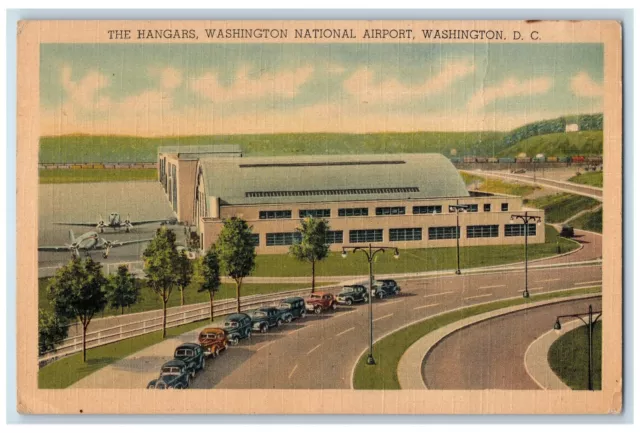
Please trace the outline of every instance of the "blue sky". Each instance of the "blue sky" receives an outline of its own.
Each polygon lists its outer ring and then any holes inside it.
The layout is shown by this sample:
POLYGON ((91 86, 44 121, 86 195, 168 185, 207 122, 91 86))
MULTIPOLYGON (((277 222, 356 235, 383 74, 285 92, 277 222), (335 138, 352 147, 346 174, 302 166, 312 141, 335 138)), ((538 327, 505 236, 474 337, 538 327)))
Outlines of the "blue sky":
POLYGON ((527 122, 568 114, 602 111, 603 75, 603 47, 599 44, 335 44, 45 44, 41 46, 40 76, 42 135, 75 133, 126 134, 147 136, 235 133, 307 132, 336 132, 507 130, 527 122))

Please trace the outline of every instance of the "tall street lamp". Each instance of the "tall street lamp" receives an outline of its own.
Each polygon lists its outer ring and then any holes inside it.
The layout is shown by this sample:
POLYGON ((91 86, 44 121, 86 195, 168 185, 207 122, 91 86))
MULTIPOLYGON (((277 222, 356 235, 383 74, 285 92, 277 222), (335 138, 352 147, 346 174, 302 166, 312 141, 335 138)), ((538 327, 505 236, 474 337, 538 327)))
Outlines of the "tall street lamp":
POLYGON ((459 244, 460 235, 459 214, 461 211, 465 211, 470 207, 467 205, 461 205, 456 202, 456 205, 449 205, 449 212, 456 212, 456 237, 457 259, 457 269, 455 273, 459 276, 461 274, 460 265, 460 242, 459 244))
POLYGON ((375 365, 375 361, 373 355, 373 316, 372 303, 373 295, 371 292, 373 289, 373 260, 376 254, 380 252, 384 253, 386 249, 394 250, 394 258, 399 259, 399 251, 397 247, 381 246, 373 246, 370 242, 367 246, 342 246, 342 257, 347 258, 347 251, 350 250, 354 253, 361 251, 366 255, 369 266, 369 283, 370 283, 368 296, 369 302, 369 318, 370 330, 369 353, 367 360, 367 365, 375 365))
POLYGON ((523 298, 529 298, 530 294, 528 288, 528 244, 529 226, 532 221, 535 221, 539 226, 541 223, 541 217, 539 216, 528 215, 528 211, 523 214, 511 214, 511 222, 515 222, 516 219, 522 220, 524 225, 525 247, 525 288, 523 294, 523 298))
POLYGON ((553 329, 559 332, 562 330, 560 319, 572 317, 571 318, 579 318, 588 328, 588 390, 593 390, 592 368, 593 362, 592 363, 593 351, 593 333, 595 324, 602 315, 602 311, 593 311, 592 305, 590 304, 588 309, 588 313, 578 314, 573 314, 557 316, 553 329), (588 322, 582 317, 586 315, 588 316, 588 322), (593 317, 597 314, 597 316, 593 317))

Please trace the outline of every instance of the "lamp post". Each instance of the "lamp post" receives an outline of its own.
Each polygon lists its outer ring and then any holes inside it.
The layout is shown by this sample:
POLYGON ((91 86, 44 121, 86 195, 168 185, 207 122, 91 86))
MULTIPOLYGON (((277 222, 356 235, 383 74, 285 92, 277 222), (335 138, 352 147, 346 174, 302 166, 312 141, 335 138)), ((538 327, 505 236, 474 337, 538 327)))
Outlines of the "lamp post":
POLYGON ((399 251, 397 247, 381 246, 373 246, 370 242, 367 246, 342 246, 342 257, 347 258, 347 251, 350 250, 354 253, 361 251, 366 255, 369 266, 369 282, 370 284, 368 296, 369 300, 369 320, 370 330, 369 353, 367 360, 367 365, 375 365, 375 361, 373 355, 373 314, 372 305, 373 295, 371 292, 373 288, 373 260, 376 254, 380 252, 384 253, 388 249, 394 249, 394 258, 399 259, 399 251))
POLYGON ((557 316, 556 321, 554 324, 553 329, 560 333, 561 329, 560 319, 572 317, 571 318, 579 318, 588 328, 588 390, 593 390, 592 369, 593 361, 592 363, 593 351, 593 330, 596 323, 602 315, 602 311, 593 311, 592 305, 590 303, 587 313, 579 314, 573 314, 557 316), (583 318, 586 314, 588 317, 588 322, 583 318), (597 316, 593 317, 597 314, 597 316))
POLYGON ((459 242, 460 236, 459 213, 462 211, 466 211, 469 207, 468 205, 460 205, 457 200, 456 205, 449 205, 449 212, 456 212, 456 237, 457 259, 457 269, 455 273, 459 276, 461 274, 460 265, 460 246, 459 242))
POLYGON ((525 247, 525 288, 523 294, 523 298, 529 298, 530 294, 528 288, 528 243, 529 225, 531 221, 536 221, 537 225, 541 225, 541 217, 539 216, 528 215, 528 211, 523 214, 511 214, 511 222, 513 222, 517 219, 522 220, 524 225, 525 247))

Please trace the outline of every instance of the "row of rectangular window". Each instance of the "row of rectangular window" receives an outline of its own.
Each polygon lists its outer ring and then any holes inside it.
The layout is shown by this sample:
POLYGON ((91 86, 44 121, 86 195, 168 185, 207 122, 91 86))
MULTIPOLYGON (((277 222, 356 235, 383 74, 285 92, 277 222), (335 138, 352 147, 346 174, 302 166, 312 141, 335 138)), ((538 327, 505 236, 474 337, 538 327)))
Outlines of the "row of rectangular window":
MULTIPOLYGON (((383 229, 349 230, 349 243, 383 242, 383 229)), ((389 233, 389 241, 395 242, 412 241, 422 241, 422 228, 390 228, 389 233)), ((301 234, 297 232, 287 232, 283 233, 266 233, 266 246, 274 246, 291 245, 295 242, 301 242, 301 234)), ((499 225, 475 225, 466 227, 467 238, 486 238, 499 236, 499 225)), ((436 240, 455 239, 460 233, 456 226, 428 227, 428 240, 436 240)), ((525 224, 506 224, 505 229, 505 237, 525 236, 525 224)), ((343 243, 343 231, 328 231, 326 239, 327 244, 343 243)), ((536 224, 528 224, 528 236, 536 236, 536 224)), ((259 236, 254 233, 254 245, 259 246, 259 236)))
MULTIPOLYGON (((274 211, 259 211, 259 219, 290 219, 292 216, 292 210, 276 210, 274 211)), ((309 217, 318 218, 331 218, 331 209, 304 209, 299 211, 299 218, 305 218, 309 217)), ((368 208, 340 208, 337 216, 344 217, 369 216, 368 208)), ((376 207, 376 216, 397 215, 406 215, 406 207, 398 206, 400 207, 376 207)), ((413 214, 442 214, 442 205, 427 205, 425 206, 413 206, 413 214)), ((474 213, 478 211, 478 204, 471 204, 466 206, 466 212, 474 213)), ((506 212, 509 208, 507 203, 501 203, 501 211, 506 212)), ((491 212, 491 204, 484 204, 483 210, 486 212, 491 212)))

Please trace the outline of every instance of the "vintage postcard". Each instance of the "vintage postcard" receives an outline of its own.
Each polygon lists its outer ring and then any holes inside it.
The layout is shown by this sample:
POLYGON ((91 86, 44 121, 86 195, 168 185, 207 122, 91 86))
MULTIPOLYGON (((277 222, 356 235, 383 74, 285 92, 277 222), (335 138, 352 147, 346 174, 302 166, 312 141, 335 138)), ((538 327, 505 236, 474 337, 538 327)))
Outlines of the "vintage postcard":
POLYGON ((618 414, 622 409, 622 77, 621 26, 611 21, 24 21, 19 23, 18 48, 18 411, 30 414, 618 414))

